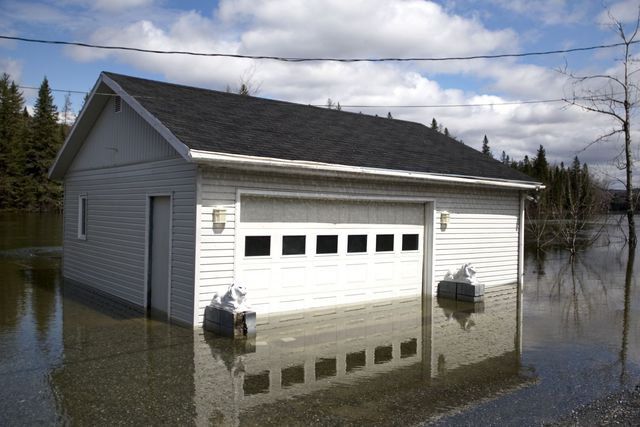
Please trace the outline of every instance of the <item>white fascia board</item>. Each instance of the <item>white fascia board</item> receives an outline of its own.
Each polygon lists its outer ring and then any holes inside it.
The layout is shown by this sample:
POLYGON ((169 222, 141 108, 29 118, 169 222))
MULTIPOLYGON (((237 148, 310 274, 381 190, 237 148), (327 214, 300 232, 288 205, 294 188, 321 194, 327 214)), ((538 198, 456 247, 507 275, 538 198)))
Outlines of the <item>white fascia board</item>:
POLYGON ((543 184, 536 182, 516 181, 500 179, 494 179, 430 173, 406 171, 343 165, 308 161, 292 160, 213 152, 198 150, 190 150, 189 154, 192 161, 205 164, 215 164, 247 168, 248 167, 265 170, 279 169, 283 171, 298 172, 310 172, 320 175, 341 174, 339 173, 393 178, 400 179, 409 179, 433 182, 454 183, 469 185, 479 185, 524 190, 539 190, 544 188, 543 184))
POLYGON ((183 143, 159 120, 142 106, 134 97, 129 94, 118 84, 115 81, 102 73, 100 79, 118 95, 131 107, 163 137, 167 140, 172 147, 184 158, 189 160, 189 148, 183 143))

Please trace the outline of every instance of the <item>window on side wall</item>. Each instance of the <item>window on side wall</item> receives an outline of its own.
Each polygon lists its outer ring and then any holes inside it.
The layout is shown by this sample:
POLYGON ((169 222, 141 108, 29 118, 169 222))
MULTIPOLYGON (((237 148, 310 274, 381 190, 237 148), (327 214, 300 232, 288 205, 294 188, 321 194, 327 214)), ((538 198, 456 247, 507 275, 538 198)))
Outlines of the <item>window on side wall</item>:
POLYGON ((86 240, 87 236, 88 214, 88 199, 87 195, 80 195, 78 201, 78 235, 78 239, 86 240))

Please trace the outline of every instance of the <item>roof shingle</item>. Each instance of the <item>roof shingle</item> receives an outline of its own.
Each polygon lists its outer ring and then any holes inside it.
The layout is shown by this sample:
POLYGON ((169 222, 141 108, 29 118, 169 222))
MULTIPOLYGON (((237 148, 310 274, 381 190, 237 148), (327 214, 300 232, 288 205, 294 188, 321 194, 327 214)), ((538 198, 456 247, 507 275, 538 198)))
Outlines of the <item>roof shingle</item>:
POLYGON ((293 160, 299 160, 353 166, 529 182, 535 180, 457 141, 418 123, 303 105, 275 100, 246 96, 149 80, 105 72, 115 82, 168 128, 179 140, 192 149, 214 152, 293 160))

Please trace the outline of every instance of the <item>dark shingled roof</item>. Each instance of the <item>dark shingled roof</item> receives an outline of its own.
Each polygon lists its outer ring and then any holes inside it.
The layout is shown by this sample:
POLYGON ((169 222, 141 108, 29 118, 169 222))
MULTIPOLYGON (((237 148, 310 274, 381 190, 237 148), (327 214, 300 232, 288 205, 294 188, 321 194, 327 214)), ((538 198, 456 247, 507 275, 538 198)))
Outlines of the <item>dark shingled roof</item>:
POLYGON ((191 149, 215 152, 373 168, 531 182, 535 180, 457 141, 418 123, 335 110, 160 82, 104 72, 161 122, 181 141, 191 149))

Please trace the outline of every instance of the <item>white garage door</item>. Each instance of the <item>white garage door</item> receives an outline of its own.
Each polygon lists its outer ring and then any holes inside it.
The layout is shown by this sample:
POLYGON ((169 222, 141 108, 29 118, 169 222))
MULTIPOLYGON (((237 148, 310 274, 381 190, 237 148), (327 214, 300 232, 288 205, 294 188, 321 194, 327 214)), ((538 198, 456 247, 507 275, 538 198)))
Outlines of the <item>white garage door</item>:
POLYGON ((424 233, 424 204, 415 203, 354 202, 334 200, 293 199, 253 196, 243 196, 241 202, 241 213, 237 237, 236 274, 237 282, 247 287, 250 302, 258 314, 290 312, 304 310, 328 309, 357 307, 381 300, 421 296, 422 284, 424 233))

